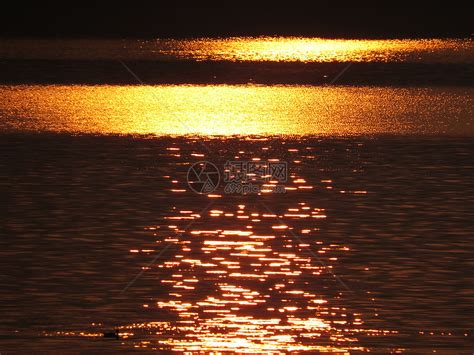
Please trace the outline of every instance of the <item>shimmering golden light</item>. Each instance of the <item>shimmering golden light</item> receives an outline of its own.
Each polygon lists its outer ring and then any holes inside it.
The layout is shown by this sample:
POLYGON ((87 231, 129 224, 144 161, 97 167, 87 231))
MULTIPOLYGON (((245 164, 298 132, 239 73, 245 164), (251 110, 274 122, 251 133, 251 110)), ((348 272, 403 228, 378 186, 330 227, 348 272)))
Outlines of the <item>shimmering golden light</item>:
MULTIPOLYGON (((322 296, 320 285, 322 276, 339 261, 337 255, 350 251, 347 247, 338 244, 321 242, 308 235, 316 230, 313 226, 317 221, 309 222, 309 216, 323 216, 325 209, 297 201, 283 209, 289 213, 277 214, 267 213, 253 205, 217 205, 207 212, 199 215, 201 225, 185 231, 181 224, 189 223, 186 217, 196 214, 192 209, 173 208, 173 214, 163 218, 163 225, 151 226, 150 231, 169 226, 165 223, 171 218, 177 224, 174 229, 175 237, 168 236, 163 241, 175 244, 177 251, 165 261, 158 261, 157 268, 167 268, 170 272, 159 274, 162 287, 168 287, 168 294, 156 301, 155 307, 178 316, 176 321, 143 323, 121 326, 122 330, 147 330, 156 335, 148 344, 137 339, 137 346, 186 352, 276 353, 297 351, 302 352, 348 352, 352 350, 368 350, 357 344, 358 334, 375 335, 386 334, 384 330, 364 329, 363 316, 353 313, 349 320, 346 308, 322 296), (265 217, 266 233, 262 234, 262 226, 256 231, 258 222, 240 221, 239 216, 265 217), (326 264, 322 265, 306 253, 308 249, 320 253, 326 264), (303 228, 305 232, 304 241, 293 236, 289 231, 303 228), (183 257, 184 251, 189 251, 191 257, 183 257), (299 228, 293 227, 292 223, 298 223, 299 228)), ((309 182, 295 174, 287 185, 294 186, 309 182)), ((295 190, 292 194, 299 196, 302 192, 295 190)), ((153 309, 151 304, 147 309, 153 309)))
POLYGON ((236 37, 224 39, 206 39, 158 41, 155 46, 161 50, 160 54, 192 59, 207 60, 249 61, 322 62, 347 61, 356 62, 418 60, 426 59, 447 61, 446 55, 452 52, 464 51, 472 57, 472 42, 464 40, 441 40, 437 39, 427 40, 357 40, 289 37, 268 37, 240 38, 236 37))
POLYGON ((0 58, 11 59, 95 59, 112 60, 116 59, 151 60, 187 60, 250 61, 321 62, 349 61, 353 62, 394 61, 404 61, 455 62, 472 61, 473 57, 472 51, 473 45, 471 40, 436 39, 414 40, 355 40, 291 37, 234 37, 221 39, 209 38, 183 39, 179 40, 165 39, 143 41, 135 40, 122 41, 112 40, 62 40, 59 47, 57 41, 35 39, 33 40, 4 39, 0 48, 0 58))
MULTIPOLYGON (((249 86, 158 86, 154 87, 76 86, 0 86, 2 121, 2 130, 34 130, 80 133, 99 133, 176 135, 186 134, 211 135, 287 134, 295 135, 314 134, 348 134, 407 133, 426 134, 449 133, 465 135, 474 134, 474 125, 471 126, 474 89, 470 88, 410 88, 374 88, 277 86, 271 87, 249 86)), ((203 152, 194 152, 195 156, 203 157, 203 152)), ((185 192, 181 189, 172 189, 177 192, 185 192)))

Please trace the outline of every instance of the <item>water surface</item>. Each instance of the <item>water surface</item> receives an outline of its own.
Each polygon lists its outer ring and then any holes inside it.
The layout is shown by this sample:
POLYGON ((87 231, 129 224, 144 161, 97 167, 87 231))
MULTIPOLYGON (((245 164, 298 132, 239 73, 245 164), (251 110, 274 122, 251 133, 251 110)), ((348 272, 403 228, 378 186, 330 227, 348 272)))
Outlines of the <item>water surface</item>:
POLYGON ((3 40, 0 49, 0 174, 1 209, 0 218, 0 352, 79 352, 102 353, 133 352, 324 353, 393 352, 422 353, 473 353, 474 268, 473 101, 473 49, 471 40, 331 40, 316 38, 256 38, 98 41, 82 40, 3 40), (260 193, 227 193, 223 181, 215 191, 197 195, 187 182, 189 168, 200 161, 213 162, 224 176, 227 161, 287 163, 288 181, 258 180, 255 173, 249 181, 262 184, 260 193), (104 339, 101 333, 117 328, 121 339, 104 339))
POLYGON ((2 215, 5 234, 1 242, 2 349, 82 350, 111 352, 136 349, 201 350, 250 352, 305 351, 390 351, 401 350, 425 352, 438 351, 456 352, 472 349, 472 247, 473 145, 471 139, 438 137, 426 138, 353 137, 345 138, 317 137, 269 139, 215 138, 138 138, 118 136, 77 136, 50 134, 3 134, 0 175, 7 208, 2 215), (209 195, 197 195, 186 185, 186 172, 192 163, 205 159, 221 166, 228 160, 275 159, 288 162, 290 174, 285 194, 226 195, 221 188, 209 195), (120 341, 102 339, 100 332, 118 326, 124 338, 120 341), (143 269, 145 273, 130 284, 143 269))
POLYGON ((291 62, 390 62, 397 61, 459 63, 472 63, 474 59, 473 50, 474 46, 471 39, 411 39, 361 40, 285 37, 234 37, 229 38, 160 39, 154 40, 76 40, 21 40, 15 39, 3 40, 3 45, 0 50, 0 57, 7 59, 80 59, 95 60, 114 59, 155 60, 185 60, 238 61, 266 62, 270 61, 291 62))
POLYGON ((473 89, 440 87, 423 88, 369 87, 337 87, 230 85, 199 86, 195 85, 130 86, 0 86, 0 93, 4 99, 0 104, 0 110, 3 130, 20 131, 45 131, 79 133, 176 135, 181 134, 225 135, 279 134, 288 135, 322 134, 340 135, 355 134, 440 134, 470 136, 474 134, 473 115, 473 89))

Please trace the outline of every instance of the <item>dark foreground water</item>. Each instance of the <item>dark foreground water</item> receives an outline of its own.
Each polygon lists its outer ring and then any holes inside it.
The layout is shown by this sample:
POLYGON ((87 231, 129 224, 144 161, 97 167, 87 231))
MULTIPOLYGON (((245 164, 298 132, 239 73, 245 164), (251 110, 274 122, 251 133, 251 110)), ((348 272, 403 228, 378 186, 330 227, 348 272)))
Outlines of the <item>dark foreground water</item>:
POLYGON ((474 282, 473 273, 474 144, 471 138, 428 136, 364 136, 342 137, 303 136, 296 138, 181 138, 18 133, 3 133, 0 140, 0 187, 2 191, 0 255, 0 352, 4 353, 31 352, 101 352, 165 350, 258 352, 321 351, 407 351, 411 353, 471 353, 473 349, 474 282), (221 168, 227 160, 256 160, 287 161, 289 174, 285 193, 225 194, 223 182, 212 194, 195 194, 186 184, 187 169, 195 162, 206 159, 221 168), (101 332, 118 327, 122 339, 102 339, 101 332))

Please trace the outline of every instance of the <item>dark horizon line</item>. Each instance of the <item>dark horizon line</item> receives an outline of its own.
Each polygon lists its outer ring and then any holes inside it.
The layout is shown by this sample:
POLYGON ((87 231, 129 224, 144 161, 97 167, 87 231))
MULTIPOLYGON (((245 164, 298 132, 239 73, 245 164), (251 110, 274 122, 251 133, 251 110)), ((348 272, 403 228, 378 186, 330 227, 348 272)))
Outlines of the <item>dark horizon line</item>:
POLYGON ((32 39, 39 40, 134 40, 159 40, 174 39, 179 40, 204 38, 215 39, 244 38, 260 38, 264 37, 273 38, 316 38, 342 40, 408 40, 413 39, 417 40, 442 39, 469 40, 474 40, 474 33, 467 33, 421 34, 417 33, 411 34, 402 33, 380 34, 342 35, 344 34, 333 35, 325 33, 278 33, 262 32, 260 33, 207 33, 185 34, 133 34, 129 35, 113 34, 84 34, 80 33, 56 34, 4 34, 0 33, 0 40, 28 40, 32 39))

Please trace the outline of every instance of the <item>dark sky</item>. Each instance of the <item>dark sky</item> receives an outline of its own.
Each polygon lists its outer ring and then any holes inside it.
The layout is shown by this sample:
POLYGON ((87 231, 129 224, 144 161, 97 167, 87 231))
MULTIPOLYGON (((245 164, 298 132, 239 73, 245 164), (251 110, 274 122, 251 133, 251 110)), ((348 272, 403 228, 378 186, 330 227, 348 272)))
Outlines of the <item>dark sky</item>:
POLYGON ((432 1, 426 2, 414 1, 312 1, 310 5, 297 1, 284 2, 286 5, 266 6, 257 1, 249 2, 224 1, 218 6, 202 5, 202 2, 194 1, 194 6, 177 5, 157 0, 152 1, 135 1, 93 4, 85 2, 76 3, 65 1, 60 5, 45 1, 38 1, 31 4, 24 1, 15 1, 11 7, 4 5, 0 15, 0 36, 71 37, 174 37, 197 36, 260 35, 293 35, 339 37, 467 37, 474 31, 471 25, 471 13, 461 1, 432 1))

